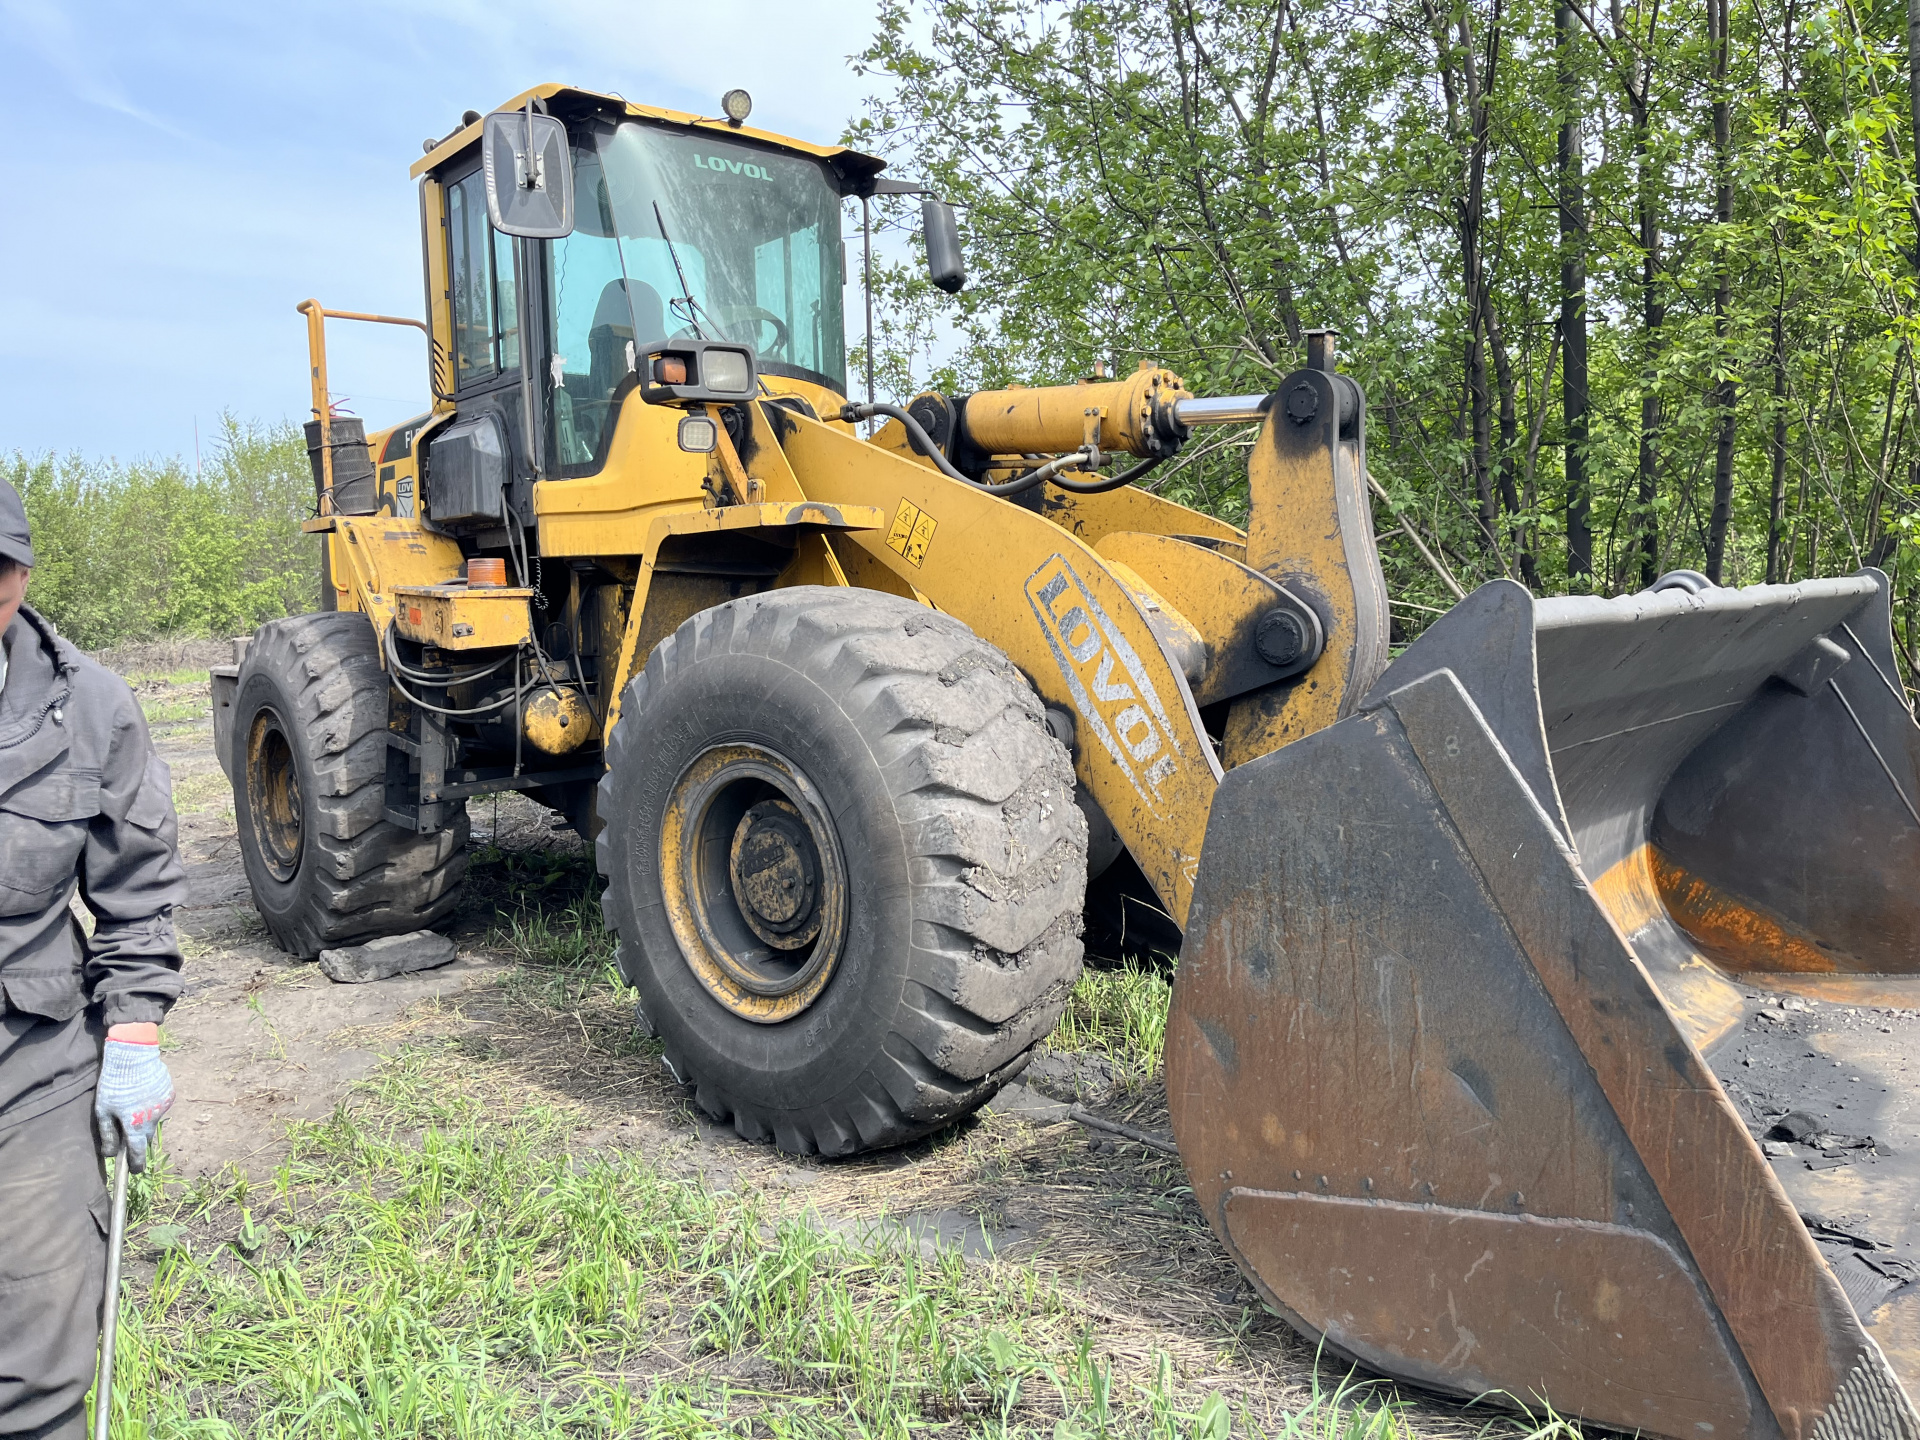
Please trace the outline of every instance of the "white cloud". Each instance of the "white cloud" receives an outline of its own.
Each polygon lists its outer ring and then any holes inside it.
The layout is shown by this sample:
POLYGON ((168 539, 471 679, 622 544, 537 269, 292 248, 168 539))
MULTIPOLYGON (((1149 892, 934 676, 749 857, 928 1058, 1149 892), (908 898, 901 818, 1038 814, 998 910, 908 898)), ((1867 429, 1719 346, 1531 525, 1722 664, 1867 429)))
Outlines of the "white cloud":
POLYGON ((6 0, 0 7, 5 33, 27 53, 35 55, 60 76, 74 98, 136 121, 171 138, 183 138, 183 131, 133 101, 98 46, 87 43, 75 30, 72 13, 61 7, 32 0, 6 0))

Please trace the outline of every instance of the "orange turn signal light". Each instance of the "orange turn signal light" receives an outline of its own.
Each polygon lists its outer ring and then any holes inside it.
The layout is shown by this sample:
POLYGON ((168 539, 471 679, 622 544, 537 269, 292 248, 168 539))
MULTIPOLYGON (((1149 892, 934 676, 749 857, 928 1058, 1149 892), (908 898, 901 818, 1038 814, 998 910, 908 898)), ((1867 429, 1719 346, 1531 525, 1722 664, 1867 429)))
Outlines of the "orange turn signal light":
POLYGON ((680 385, 688 383, 688 368, 685 357, 667 355, 656 357, 653 362, 653 378, 659 384, 680 385))

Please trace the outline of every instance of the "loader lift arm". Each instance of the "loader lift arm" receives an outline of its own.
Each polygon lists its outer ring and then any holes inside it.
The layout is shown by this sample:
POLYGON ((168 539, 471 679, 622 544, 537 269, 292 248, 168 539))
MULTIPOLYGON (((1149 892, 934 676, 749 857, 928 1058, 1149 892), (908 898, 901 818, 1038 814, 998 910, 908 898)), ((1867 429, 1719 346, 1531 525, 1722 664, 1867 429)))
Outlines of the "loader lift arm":
MULTIPOLYGON (((1386 604, 1365 490, 1363 399, 1351 380, 1334 373, 1331 332, 1316 332, 1312 366, 1283 381, 1250 467, 1255 513, 1285 512, 1288 525, 1257 523, 1243 542, 1100 527, 1091 544, 1036 513, 944 476, 932 466, 776 407, 756 405, 741 463, 769 494, 876 507, 893 518, 890 529, 847 536, 865 555, 1005 649, 1053 707, 1072 718, 1077 776, 1125 842, 1176 923, 1184 926, 1222 757, 1200 714, 1200 701, 1225 706, 1225 762, 1230 765, 1273 749, 1346 713, 1386 661, 1386 604)), ((995 433, 998 449, 1054 443, 1076 386, 1018 393, 1034 433, 995 433), (1029 397, 1064 395, 1051 410, 1029 397)), ((1088 425, 1098 428, 1105 387, 1088 387, 1088 425)), ((1243 401, 1220 419, 1259 413, 1243 401)))

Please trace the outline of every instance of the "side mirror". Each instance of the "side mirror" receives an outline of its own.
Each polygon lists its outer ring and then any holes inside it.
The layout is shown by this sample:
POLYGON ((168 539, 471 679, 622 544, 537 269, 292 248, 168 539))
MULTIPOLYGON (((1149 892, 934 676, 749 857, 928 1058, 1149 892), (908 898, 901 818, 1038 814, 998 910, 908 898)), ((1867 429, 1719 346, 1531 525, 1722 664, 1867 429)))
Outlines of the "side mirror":
POLYGON ((949 203, 928 197, 922 204, 922 210, 928 272, 933 284, 944 292, 954 295, 964 287, 967 276, 961 249, 955 212, 949 203))
POLYGON ((531 100, 525 110, 489 113, 484 122, 482 144, 488 214, 495 230, 506 235, 537 239, 560 239, 574 229, 573 178, 565 126, 557 118, 533 112, 531 100))

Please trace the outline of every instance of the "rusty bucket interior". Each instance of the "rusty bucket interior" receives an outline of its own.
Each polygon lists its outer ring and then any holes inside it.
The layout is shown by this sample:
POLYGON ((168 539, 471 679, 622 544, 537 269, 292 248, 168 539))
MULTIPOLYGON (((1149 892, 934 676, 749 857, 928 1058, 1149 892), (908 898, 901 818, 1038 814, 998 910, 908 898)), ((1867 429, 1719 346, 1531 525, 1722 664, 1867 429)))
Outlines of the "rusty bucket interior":
POLYGON ((1335 1354, 1415 1384, 1668 1436, 1920 1436, 1920 1008, 1920 737, 1895 670, 1886 577, 1871 569, 1850 577, 1734 590, 1684 584, 1629 597, 1536 600, 1511 581, 1484 585, 1408 647, 1345 720, 1228 774, 1214 804, 1175 990, 1166 1064, 1175 1129, 1200 1202, 1223 1242, 1273 1307, 1335 1354))

